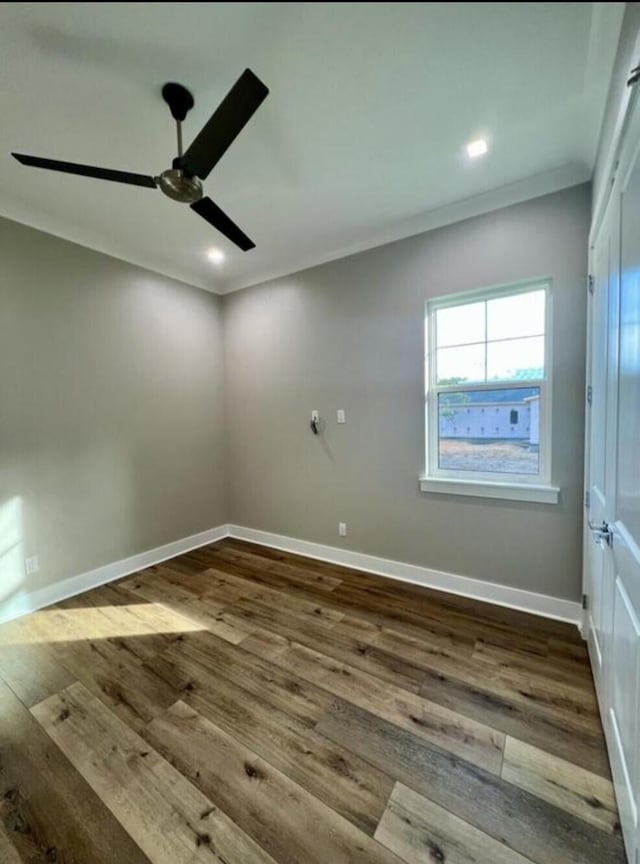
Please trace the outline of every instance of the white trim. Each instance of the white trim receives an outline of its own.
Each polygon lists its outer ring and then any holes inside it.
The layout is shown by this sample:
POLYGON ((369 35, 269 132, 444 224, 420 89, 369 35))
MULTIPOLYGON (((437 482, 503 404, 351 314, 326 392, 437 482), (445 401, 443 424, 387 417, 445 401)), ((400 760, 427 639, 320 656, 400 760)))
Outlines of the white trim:
POLYGON ((4 205, 0 209, 0 215, 16 222, 152 272, 219 295, 223 295, 292 275, 302 271, 409 238, 446 226, 589 182, 591 178, 591 171, 588 166, 575 163, 563 165, 463 199, 428 210, 417 216, 397 219, 374 230, 367 230, 365 239, 337 247, 327 252, 310 253, 299 243, 299 249, 291 249, 286 264, 266 266, 252 274, 225 281, 211 277, 200 278, 195 274, 186 275, 166 262, 145 260, 124 250, 109 248, 103 237, 86 236, 81 238, 77 233, 57 229, 38 213, 26 212, 25 208, 9 210, 4 205))
POLYGON ((0 608, 0 624, 45 607, 164 561, 191 550, 220 540, 229 535, 229 526, 225 524, 163 545, 129 557, 65 579, 34 591, 16 595, 5 605, 0 608))
MULTIPOLYGON (((502 297, 508 297, 531 292, 537 290, 549 290, 553 278, 549 275, 542 275, 494 285, 487 285, 475 287, 464 291, 441 295, 437 297, 427 299, 427 304, 436 310, 445 308, 462 306, 502 297)), ((505 337, 506 338, 528 338, 527 336, 505 337)), ((442 346, 445 347, 458 347, 458 345, 442 346)), ((546 334, 530 334, 534 336, 546 334)), ((488 341, 484 339, 477 342, 488 341)))
MULTIPOLYGON (((326 254, 310 255, 303 251, 291 258, 285 268, 271 267, 247 277, 213 285, 204 284, 199 286, 220 294, 230 293, 277 279, 317 266, 412 237, 446 226, 557 192, 564 189, 589 182, 591 178, 591 169, 572 162, 557 168, 545 171, 497 188, 448 204, 442 205, 418 215, 398 220, 377 230, 368 231, 366 239, 336 248, 326 254)), ((32 224, 29 220, 21 219, 27 224, 32 224)), ((51 230, 47 227, 41 230, 51 230)))
POLYGON ((557 620, 566 621, 580 627, 582 611, 579 603, 564 599, 463 576, 338 548, 231 524, 229 528, 229 536, 239 539, 371 573, 389 578, 491 603, 557 620))
POLYGON ((218 541, 228 536, 386 577, 550 618, 569 622, 581 626, 581 608, 579 603, 469 577, 396 561, 240 526, 225 524, 69 578, 49 586, 16 597, 0 611, 0 623, 16 618, 154 565, 186 552, 218 541))
POLYGON ((420 481, 420 488, 422 492, 430 492, 479 497, 550 504, 558 504, 560 489, 556 485, 496 482, 484 480, 466 480, 450 477, 435 477, 421 476, 420 481))

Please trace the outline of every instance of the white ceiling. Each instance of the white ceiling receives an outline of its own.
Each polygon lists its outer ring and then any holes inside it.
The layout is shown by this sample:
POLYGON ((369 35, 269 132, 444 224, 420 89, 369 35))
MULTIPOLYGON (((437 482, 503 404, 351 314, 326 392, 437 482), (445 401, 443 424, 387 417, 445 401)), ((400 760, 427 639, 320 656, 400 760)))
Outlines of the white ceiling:
POLYGON ((3 61, 0 94, 0 212, 8 217, 220 293, 420 231, 459 212, 445 206, 473 198, 476 210, 497 205, 502 186, 522 197, 590 178, 609 80, 625 3, 0 3, 0 55, 3 61), (158 175, 175 155, 174 125, 159 92, 164 82, 175 79, 191 88, 197 103, 184 125, 188 143, 247 65, 271 88, 269 97, 206 181, 205 190, 253 238, 258 248, 243 254, 187 209, 154 191, 25 168, 10 158, 10 150, 158 175), (465 157, 464 143, 482 134, 490 140, 490 154, 472 163, 465 157), (216 269, 205 256, 211 245, 225 250, 227 260, 216 269))

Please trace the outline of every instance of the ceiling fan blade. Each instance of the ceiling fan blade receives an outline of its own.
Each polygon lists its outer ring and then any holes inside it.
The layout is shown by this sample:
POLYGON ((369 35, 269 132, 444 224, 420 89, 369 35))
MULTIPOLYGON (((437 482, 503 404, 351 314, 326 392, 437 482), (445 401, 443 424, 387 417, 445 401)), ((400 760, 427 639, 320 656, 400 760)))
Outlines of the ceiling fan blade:
POLYGON ((243 251, 248 251, 256 246, 253 242, 209 197, 205 197, 190 205, 193 210, 243 251))
POLYGON ((153 177, 147 175, 101 168, 99 167, 29 156, 24 154, 12 153, 13 157, 23 165, 90 177, 105 180, 152 188, 156 188, 156 183, 153 177))
POLYGON ((214 167, 269 93, 268 89, 250 69, 246 69, 239 78, 187 150, 182 159, 182 166, 187 171, 203 180, 207 177, 214 167))

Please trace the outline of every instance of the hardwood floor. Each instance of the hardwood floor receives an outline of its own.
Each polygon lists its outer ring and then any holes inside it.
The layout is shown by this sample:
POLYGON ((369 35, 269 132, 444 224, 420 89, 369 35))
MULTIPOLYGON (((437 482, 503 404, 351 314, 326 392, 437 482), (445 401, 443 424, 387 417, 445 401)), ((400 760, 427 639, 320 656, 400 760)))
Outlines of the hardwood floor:
POLYGON ((8 864, 183 864, 200 861, 226 864, 621 864, 625 861, 605 749, 585 647, 572 626, 229 539, 184 555, 0 627, 0 862, 8 864))

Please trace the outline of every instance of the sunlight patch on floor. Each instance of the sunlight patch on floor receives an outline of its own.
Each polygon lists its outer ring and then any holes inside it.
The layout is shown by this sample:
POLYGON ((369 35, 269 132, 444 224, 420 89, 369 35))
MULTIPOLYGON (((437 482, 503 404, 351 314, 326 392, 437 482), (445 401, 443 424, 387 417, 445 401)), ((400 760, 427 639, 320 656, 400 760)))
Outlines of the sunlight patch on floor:
POLYGON ((0 627, 0 645, 39 644, 84 640, 149 636, 161 633, 181 633, 202 630, 202 624, 174 612, 161 604, 145 603, 138 604, 68 609, 47 609, 36 612, 0 627))

